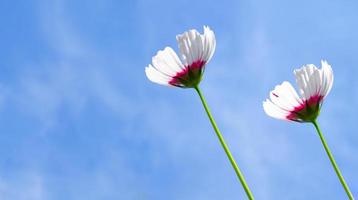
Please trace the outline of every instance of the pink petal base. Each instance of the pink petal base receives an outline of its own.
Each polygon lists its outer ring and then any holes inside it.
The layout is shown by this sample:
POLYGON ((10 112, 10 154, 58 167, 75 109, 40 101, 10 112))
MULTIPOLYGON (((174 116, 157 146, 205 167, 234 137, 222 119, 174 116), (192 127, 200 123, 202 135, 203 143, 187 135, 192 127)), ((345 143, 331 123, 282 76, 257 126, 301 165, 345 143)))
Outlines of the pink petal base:
POLYGON ((176 74, 168 83, 171 85, 181 87, 191 87, 195 84, 197 84, 200 80, 202 72, 202 68, 205 66, 206 62, 202 60, 199 60, 194 62, 190 65, 185 67, 186 68, 176 74))
POLYGON ((286 119, 290 120, 295 121, 305 122, 310 121, 316 118, 319 113, 319 110, 322 103, 323 98, 324 97, 319 94, 316 94, 303 102, 303 103, 296 107, 286 116, 286 119))

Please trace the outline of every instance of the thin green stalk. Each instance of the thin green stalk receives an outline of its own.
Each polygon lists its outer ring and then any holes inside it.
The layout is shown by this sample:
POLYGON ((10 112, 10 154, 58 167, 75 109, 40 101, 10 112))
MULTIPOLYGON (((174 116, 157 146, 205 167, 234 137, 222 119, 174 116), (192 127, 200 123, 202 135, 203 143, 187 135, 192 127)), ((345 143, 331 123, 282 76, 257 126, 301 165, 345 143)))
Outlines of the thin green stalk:
POLYGON ((354 200, 354 198, 353 196, 340 171, 328 146, 325 140, 325 139, 322 134, 318 124, 316 121, 317 120, 312 121, 312 122, 316 129, 318 133, 322 143, 334 169, 342 185, 343 186, 346 193, 350 200, 354 200))
POLYGON ((200 89, 199 90, 199 86, 196 86, 195 89, 200 97, 201 100, 207 114, 214 129, 216 134, 219 139, 221 144, 224 149, 226 154, 240 181, 245 191, 247 196, 250 200, 254 200, 254 198, 244 178, 242 173, 239 168, 230 151, 228 148, 227 144, 225 143, 224 139, 217 126, 215 121, 212 116, 209 109, 204 97, 203 96, 200 89))

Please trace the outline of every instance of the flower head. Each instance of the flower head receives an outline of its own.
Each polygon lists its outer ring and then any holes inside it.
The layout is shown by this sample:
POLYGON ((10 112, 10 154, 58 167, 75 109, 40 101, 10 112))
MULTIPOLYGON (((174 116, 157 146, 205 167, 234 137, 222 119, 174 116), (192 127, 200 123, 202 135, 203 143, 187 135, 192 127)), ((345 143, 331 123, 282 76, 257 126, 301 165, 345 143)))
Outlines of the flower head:
POLYGON ((270 92, 270 98, 263 102, 263 107, 267 115, 278 119, 289 120, 300 122, 311 122, 317 118, 324 99, 328 94, 333 84, 333 74, 331 66, 325 61, 321 61, 322 69, 319 69, 313 64, 306 65, 299 69, 293 70, 296 77, 296 81, 299 88, 300 98, 293 87, 290 83, 285 81, 280 85, 276 86, 274 90, 270 92))
POLYGON ((152 58, 152 64, 148 65, 145 70, 148 79, 156 83, 169 86, 173 86, 185 88, 189 88, 196 87, 200 82, 206 65, 212 57, 215 50, 216 42, 214 32, 208 27, 204 25, 204 33, 200 34, 197 30, 190 30, 176 37, 180 51, 181 61, 172 48, 166 47, 164 50, 158 51, 157 55, 152 58))

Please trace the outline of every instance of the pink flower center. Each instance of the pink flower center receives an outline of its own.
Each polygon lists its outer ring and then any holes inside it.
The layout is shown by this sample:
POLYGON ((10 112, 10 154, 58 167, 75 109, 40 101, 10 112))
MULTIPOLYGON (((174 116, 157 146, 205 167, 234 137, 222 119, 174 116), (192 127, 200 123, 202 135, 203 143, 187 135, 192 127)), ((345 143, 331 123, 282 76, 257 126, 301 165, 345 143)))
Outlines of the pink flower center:
POLYGON ((315 119, 318 116, 319 112, 322 102, 323 98, 324 97, 319 94, 315 94, 317 95, 312 96, 307 100, 306 100, 301 104, 293 109, 286 117, 286 119, 294 121, 305 122, 310 122, 315 119))
POLYGON ((176 74, 169 82, 171 85, 179 87, 194 87, 200 82, 204 66, 205 66, 206 62, 202 60, 198 60, 187 66, 181 71, 176 74))

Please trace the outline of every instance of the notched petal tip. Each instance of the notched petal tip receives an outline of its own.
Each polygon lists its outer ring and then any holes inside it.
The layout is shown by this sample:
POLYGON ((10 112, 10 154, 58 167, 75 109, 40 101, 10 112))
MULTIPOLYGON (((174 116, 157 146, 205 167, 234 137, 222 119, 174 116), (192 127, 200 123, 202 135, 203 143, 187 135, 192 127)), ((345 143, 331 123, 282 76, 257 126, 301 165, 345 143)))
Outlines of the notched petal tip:
POLYGON ((333 71, 331 65, 325 60, 321 60, 321 65, 322 69, 326 69, 330 71, 333 71))
POLYGON ((322 58, 321 63, 322 68, 324 66, 331 67, 331 66, 328 62, 327 60, 323 59, 322 58))
POLYGON ((327 76, 331 76, 332 78, 332 82, 333 80, 333 70, 331 66, 327 61, 323 60, 321 62, 322 67, 321 69, 324 75, 327 76))
POLYGON ((213 32, 209 26, 205 25, 203 27, 204 33, 206 33, 213 32))
POLYGON ((190 36, 196 36, 201 34, 195 29, 191 29, 189 30, 184 32, 180 34, 176 35, 176 40, 179 42, 185 40, 186 38, 190 38, 190 36))
POLYGON ((269 93, 272 94, 276 97, 279 97, 279 94, 285 91, 282 91, 287 89, 285 88, 293 88, 293 86, 288 81, 284 81, 280 84, 275 86, 275 88, 269 93))
POLYGON ((303 72, 310 72, 315 70, 319 70, 318 69, 314 64, 307 64, 303 65, 301 68, 295 69, 294 68, 294 73, 295 75, 303 72))
POLYGON ((173 48, 167 46, 167 47, 164 48, 164 49, 157 51, 156 55, 154 57, 153 55, 153 59, 155 57, 160 57, 164 56, 168 53, 175 50, 171 49, 173 48))

